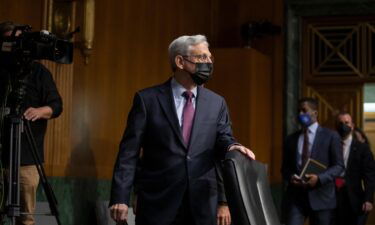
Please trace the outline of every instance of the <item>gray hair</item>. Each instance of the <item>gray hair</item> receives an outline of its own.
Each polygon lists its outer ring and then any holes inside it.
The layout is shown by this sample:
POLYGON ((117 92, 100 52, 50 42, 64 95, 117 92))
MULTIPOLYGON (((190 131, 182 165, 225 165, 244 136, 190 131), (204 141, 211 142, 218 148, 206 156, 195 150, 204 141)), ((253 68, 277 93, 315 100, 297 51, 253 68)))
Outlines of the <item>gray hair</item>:
POLYGON ((173 71, 175 71, 177 67, 175 61, 175 57, 178 55, 185 56, 189 54, 190 48, 192 46, 202 43, 206 43, 208 48, 209 45, 206 36, 198 34, 199 35, 187 36, 181 36, 170 43, 168 50, 170 63, 173 71))

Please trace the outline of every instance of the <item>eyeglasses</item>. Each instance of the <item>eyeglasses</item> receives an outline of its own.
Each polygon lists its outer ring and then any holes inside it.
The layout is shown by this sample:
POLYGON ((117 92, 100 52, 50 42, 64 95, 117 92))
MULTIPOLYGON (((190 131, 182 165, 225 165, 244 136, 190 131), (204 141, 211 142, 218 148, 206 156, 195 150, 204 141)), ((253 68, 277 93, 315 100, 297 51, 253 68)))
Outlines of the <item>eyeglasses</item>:
POLYGON ((200 54, 202 55, 185 55, 182 57, 186 58, 190 57, 194 58, 199 62, 212 62, 213 64, 214 60, 214 57, 211 55, 209 56, 205 54, 200 54))

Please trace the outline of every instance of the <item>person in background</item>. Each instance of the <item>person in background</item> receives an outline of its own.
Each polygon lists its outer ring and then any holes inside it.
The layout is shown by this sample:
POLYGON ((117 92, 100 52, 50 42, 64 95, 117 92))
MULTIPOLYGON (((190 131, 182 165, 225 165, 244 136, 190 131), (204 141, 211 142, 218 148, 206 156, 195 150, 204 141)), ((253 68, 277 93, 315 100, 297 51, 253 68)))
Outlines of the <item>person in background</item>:
POLYGON ((345 112, 342 112, 338 114, 336 121, 336 129, 341 138, 342 144, 342 152, 345 166, 345 170, 336 180, 337 202, 337 207, 335 215, 335 225, 365 225, 366 223, 368 213, 373 209, 373 197, 375 185, 375 166, 373 156, 368 144, 362 142, 355 138, 355 126, 349 113, 345 112))
MULTIPOLYGON (((62 112, 63 107, 62 100, 55 83, 49 70, 40 63, 33 61, 30 66, 31 72, 27 78, 26 93, 23 106, 23 119, 30 121, 31 130, 36 142, 37 152, 43 164, 44 161, 44 139, 46 132, 48 120, 59 116, 62 112)), ((21 164, 19 172, 20 196, 20 212, 27 213, 17 217, 16 224, 31 225, 35 224, 33 214, 35 210, 36 200, 36 193, 39 182, 39 176, 30 148, 31 148, 27 140, 25 132, 21 134, 21 164)), ((5 65, 1 62, 0 75, 0 90, 5 84, 13 85, 14 77, 11 75, 19 69, 13 65, 5 65)), ((14 22, 9 21, 0 23, 0 32, 2 37, 10 37, 16 26, 14 22)), ((5 165, 9 165, 8 151, 4 150, 5 151, 2 155, 2 159, 5 165)), ((17 36, 22 33, 18 31, 14 34, 17 36)))
POLYGON ((344 168, 343 160, 341 152, 340 139, 337 133, 326 128, 322 127, 318 124, 318 101, 312 98, 303 98, 299 100, 298 119, 302 129, 288 136, 285 142, 281 172, 286 188, 286 193, 284 194, 283 207, 285 207, 284 216, 287 225, 303 225, 306 218, 310 218, 310 225, 331 225, 331 220, 333 211, 336 207, 336 201, 334 180, 336 176, 340 175, 344 168), (316 160, 327 167, 325 171, 319 174, 306 174, 306 181, 298 176, 302 170, 309 158, 316 160))
POLYGON ((370 146, 369 140, 368 139, 366 135, 363 130, 356 126, 355 126, 353 130, 353 138, 362 143, 364 143, 370 146))

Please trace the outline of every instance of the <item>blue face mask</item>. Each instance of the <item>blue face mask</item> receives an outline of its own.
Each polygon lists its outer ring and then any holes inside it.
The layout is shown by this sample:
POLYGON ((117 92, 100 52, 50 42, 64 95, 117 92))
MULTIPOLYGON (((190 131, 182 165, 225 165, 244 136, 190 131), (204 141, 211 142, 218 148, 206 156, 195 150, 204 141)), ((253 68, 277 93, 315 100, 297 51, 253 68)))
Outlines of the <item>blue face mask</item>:
POLYGON ((298 116, 298 120, 301 125, 305 127, 307 127, 312 124, 312 120, 310 114, 306 113, 302 114, 299 114, 298 116))

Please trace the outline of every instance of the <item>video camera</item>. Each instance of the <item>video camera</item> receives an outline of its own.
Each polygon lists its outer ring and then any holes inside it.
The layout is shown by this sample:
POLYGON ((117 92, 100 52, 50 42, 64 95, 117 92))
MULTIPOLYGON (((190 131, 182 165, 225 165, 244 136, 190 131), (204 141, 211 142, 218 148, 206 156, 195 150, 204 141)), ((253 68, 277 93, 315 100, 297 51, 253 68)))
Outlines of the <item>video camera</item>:
POLYGON ((73 57, 73 43, 63 39, 59 39, 54 35, 45 30, 34 32, 31 31, 31 27, 28 25, 24 25, 20 26, 15 26, 10 36, 0 37, 0 65, 8 67, 11 66, 18 66, 31 61, 32 60, 45 59, 64 64, 68 64, 72 63, 73 57))

